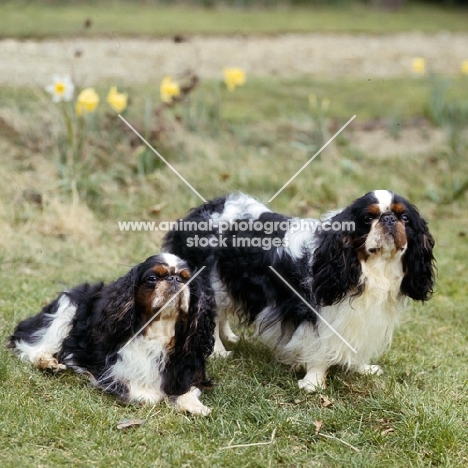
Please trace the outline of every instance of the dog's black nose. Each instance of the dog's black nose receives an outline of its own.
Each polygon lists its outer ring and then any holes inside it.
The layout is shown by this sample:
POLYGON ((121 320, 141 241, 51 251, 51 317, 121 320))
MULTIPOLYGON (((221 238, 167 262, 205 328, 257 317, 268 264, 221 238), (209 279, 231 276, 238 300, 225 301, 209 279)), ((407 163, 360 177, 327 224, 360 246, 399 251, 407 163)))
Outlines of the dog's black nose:
POLYGON ((391 226, 395 225, 397 220, 395 216, 391 213, 385 213, 380 217, 380 221, 384 224, 391 226))
POLYGON ((171 282, 182 282, 181 278, 180 277, 176 275, 171 275, 173 276, 168 276, 166 277, 166 281, 171 282))

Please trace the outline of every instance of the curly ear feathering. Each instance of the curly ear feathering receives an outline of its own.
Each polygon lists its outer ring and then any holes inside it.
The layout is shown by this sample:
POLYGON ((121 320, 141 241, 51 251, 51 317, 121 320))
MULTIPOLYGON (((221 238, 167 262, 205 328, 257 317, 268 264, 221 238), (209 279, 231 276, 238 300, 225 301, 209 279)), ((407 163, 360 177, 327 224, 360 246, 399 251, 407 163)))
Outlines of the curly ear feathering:
POLYGON ((410 298, 423 302, 431 296, 435 279, 433 250, 434 241, 417 209, 404 198, 386 190, 376 190, 366 194, 341 211, 328 215, 322 220, 290 218, 273 212, 254 198, 239 192, 210 202, 192 210, 182 222, 192 226, 204 222, 204 229, 170 231, 165 239, 164 249, 185 259, 193 269, 205 265, 206 295, 214 297, 218 314, 214 350, 221 355, 227 355, 223 342, 234 342, 238 339, 231 331, 227 317, 235 314, 245 321, 254 323, 259 337, 274 350, 281 362, 306 369, 305 377, 298 382, 300 387, 312 392, 323 386, 329 366, 337 365, 363 373, 381 373, 381 367, 369 364, 390 346, 394 329, 410 298), (212 230, 205 230, 209 223, 212 230))
POLYGON ((403 260, 403 268, 405 275, 402 282, 401 289, 402 293, 415 300, 421 301, 425 301, 429 300, 433 292, 434 277, 433 262, 433 250, 435 243, 433 238, 428 229, 426 221, 419 216, 418 210, 414 206, 409 204, 408 209, 411 214, 408 221, 406 228, 409 233, 408 238, 408 245, 403 260))
POLYGON ((210 385, 205 372, 205 358, 212 352, 214 344, 214 304, 204 298, 198 278, 193 276, 186 262, 171 254, 166 253, 150 257, 113 283, 90 285, 86 283, 62 293, 38 314, 19 323, 7 344, 22 358, 35 364, 38 368, 59 371, 68 367, 88 375, 96 386, 126 402, 145 403, 157 403, 166 397, 180 410, 196 414, 207 415, 210 411, 198 398, 202 389, 210 385))
MULTIPOLYGON (((359 243, 363 242, 362 238, 358 237, 354 239, 351 232, 341 229, 340 230, 324 231, 318 232, 315 241, 316 246, 311 267, 311 290, 317 306, 330 306, 340 301, 351 291, 355 290, 360 293, 363 289, 360 283, 361 269, 358 254, 359 243)), ((329 219, 331 224, 338 222, 343 225, 352 221, 352 214, 349 208, 329 219)))

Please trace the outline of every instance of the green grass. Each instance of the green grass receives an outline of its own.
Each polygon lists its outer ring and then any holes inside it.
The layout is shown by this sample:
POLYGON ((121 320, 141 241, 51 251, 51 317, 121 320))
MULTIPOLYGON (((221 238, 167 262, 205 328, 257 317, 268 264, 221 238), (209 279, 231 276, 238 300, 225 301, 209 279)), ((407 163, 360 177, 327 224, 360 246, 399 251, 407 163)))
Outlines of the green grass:
MULTIPOLYGON (((305 78, 279 79, 275 78, 259 79, 249 79, 249 86, 234 94, 227 93, 223 98, 224 111, 231 121, 238 122, 278 119, 283 116, 294 116, 310 112, 308 95, 314 93, 319 98, 326 98, 330 100, 329 114, 335 118, 346 119, 355 114, 361 119, 392 118, 413 118, 423 116, 426 110, 429 95, 433 85, 431 79, 408 78, 362 79, 342 79, 335 81, 327 81, 305 78), (254 108, 246 105, 253 101, 257 102, 254 108), (258 93, 262 93, 262 99, 257 99, 258 93)), ((464 76, 449 80, 449 99, 457 101, 468 98, 467 91, 468 79, 464 76)))
POLYGON ((325 32, 330 33, 361 33, 382 34, 416 30, 429 33, 441 31, 466 32, 468 13, 466 9, 448 8, 427 4, 410 3, 396 12, 389 13, 370 6, 353 3, 328 7, 312 6, 308 8, 303 7, 262 9, 239 9, 225 8, 205 9, 194 6, 179 5, 173 7, 141 2, 134 4, 122 1, 71 3, 8 1, 0 4, 0 37, 36 38, 93 35, 125 35, 172 36, 176 34, 192 35, 197 34, 265 34, 325 32), (84 24, 87 19, 92 21, 91 27, 85 29, 84 24))
MULTIPOLYGON (((39 372, 2 350, 1 355, 2 416, 0 444, 4 466, 148 466, 238 467, 240 458, 245 466, 308 466, 312 463, 327 466, 393 467, 422 466, 465 466, 467 428, 466 367, 462 365, 466 343, 464 331, 468 325, 460 292, 466 290, 466 277, 453 278, 452 272, 468 255, 468 250, 460 245, 457 229, 467 229, 467 225, 452 229, 445 218, 430 224, 438 241, 439 275, 438 292, 434 300, 423 307, 412 307, 398 333, 391 351, 380 360, 387 372, 382 378, 362 377, 334 372, 324 393, 334 402, 332 407, 322 409, 319 396, 305 394, 296 388, 296 376, 286 368, 276 363, 268 352, 258 345, 242 342, 227 361, 215 360, 210 363, 209 372, 218 381, 215 390, 203 396, 203 401, 215 410, 207 419, 182 416, 166 405, 140 408, 123 406, 91 388, 85 379, 68 373, 61 376, 49 376, 39 372), (117 422, 126 417, 147 419, 146 426, 122 432, 116 429, 117 422), (322 432, 347 442, 361 450, 357 454, 338 440, 329 440, 315 436, 314 421, 323 421, 322 432), (276 436, 270 445, 220 450, 229 445, 268 442, 274 430, 276 436), (454 264, 450 245, 457 245, 457 259, 454 264)), ((52 297, 60 286, 59 277, 50 267, 38 267, 33 274, 21 275, 22 265, 2 271, 2 338, 11 330, 13 321, 38 309, 45 299, 52 297)), ((85 253, 75 272, 67 267, 66 280, 78 281, 101 274, 110 277, 121 272, 121 268, 112 263, 104 265, 92 274, 85 275, 85 268, 96 267, 85 253), (113 269, 113 275, 103 271, 113 269)), ((93 249, 102 258, 105 252, 93 249)), ((51 255, 46 243, 45 256, 51 255)), ((68 256, 68 263, 78 261, 68 256)))
MULTIPOLYGON (((0 446, 3 467, 32 466, 93 466, 287 467, 464 467, 467 459, 468 419, 466 348, 468 274, 465 267, 468 261, 466 198, 444 205, 433 196, 433 190, 449 192, 454 175, 468 173, 465 159, 455 165, 445 144, 435 145, 421 153, 414 153, 414 141, 403 134, 409 118, 423 118, 430 86, 426 80, 353 81, 336 83, 270 79, 252 81, 232 94, 221 93, 223 119, 216 134, 203 125, 191 133, 182 123, 167 116, 168 129, 162 141, 152 141, 174 165, 207 199, 238 188, 266 200, 308 159, 308 153, 294 143, 299 139, 313 145, 308 97, 311 91, 332 99, 327 124, 342 123, 356 112, 356 124, 318 158, 272 203, 272 209, 301 216, 314 216, 343 205, 373 188, 389 188, 411 199, 429 222, 436 244, 438 279, 435 297, 424 305, 412 304, 397 331, 391 350, 378 360, 386 372, 382 377, 359 376, 334 369, 323 392, 334 404, 323 408, 319 395, 307 394, 297 388, 298 375, 275 361, 270 352, 256 342, 241 340, 228 360, 210 360, 208 372, 217 385, 201 399, 214 411, 207 419, 181 415, 165 403, 154 407, 125 406, 91 387, 85 378, 68 372, 54 376, 38 372, 2 347, 0 351, 0 446), (401 116, 400 153, 376 156, 381 146, 395 138, 386 133, 371 152, 359 149, 354 138, 365 123, 401 116), (124 431, 116 429, 123 418, 146 418, 146 425, 124 431), (315 421, 322 421, 321 432, 333 439, 315 435, 315 421), (267 444, 224 449, 232 444, 267 444), (358 100, 356 88, 366 97, 358 100), (360 450, 358 454, 343 441, 360 450)), ((117 142, 109 152, 115 162, 98 171, 108 176, 100 186, 99 205, 90 209, 83 199, 75 207, 59 188, 55 165, 60 121, 53 105, 38 90, 0 88, 0 112, 2 164, 0 168, 0 259, 0 340, 4 343, 18 321, 36 312, 60 290, 83 281, 112 280, 160 248, 161 233, 120 233, 117 220, 175 220, 200 200, 165 166, 142 178, 134 172, 134 150, 124 127, 120 140, 109 127, 95 134, 85 156, 94 159, 110 137, 117 142), (43 196, 42 204, 35 203, 24 190, 33 190, 43 196), (159 203, 162 211, 151 211, 159 203)), ((145 97, 156 99, 157 90, 137 86, 128 90, 133 95, 127 118, 141 126, 145 97)), ((453 86, 454 97, 464 100, 462 80, 453 86)), ((427 139, 436 129, 425 125, 418 130, 427 139)), ((173 111, 183 117, 182 108, 173 111)), ((102 114, 96 122, 107 121, 102 114)))

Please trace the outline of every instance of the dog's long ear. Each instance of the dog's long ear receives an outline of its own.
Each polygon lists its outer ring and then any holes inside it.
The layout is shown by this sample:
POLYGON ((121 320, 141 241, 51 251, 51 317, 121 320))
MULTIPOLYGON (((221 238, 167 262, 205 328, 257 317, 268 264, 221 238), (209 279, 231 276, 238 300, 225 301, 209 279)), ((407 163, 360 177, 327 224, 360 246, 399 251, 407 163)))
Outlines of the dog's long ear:
POLYGON ((125 276, 121 277, 103 288, 97 306, 102 313, 97 315, 95 323, 92 325, 99 331, 99 335, 106 339, 105 337, 112 335, 114 340, 121 338, 124 339, 133 332, 138 325, 135 321, 137 318, 135 313, 135 294, 139 272, 139 264, 130 270, 125 276))
POLYGON ((317 234, 316 243, 311 270, 312 282, 312 291, 316 306, 328 306, 336 303, 343 299, 347 293, 360 294, 363 288, 359 285, 361 269, 355 244, 351 233, 343 230, 332 230, 338 221, 342 226, 345 221, 351 221, 351 214, 349 208, 339 213, 322 225, 322 230, 317 234))
POLYGON ((164 392, 169 395, 180 395, 186 393, 191 386, 208 387, 212 384, 206 379, 205 366, 205 359, 213 353, 216 306, 213 292, 209 282, 209 276, 203 277, 202 273, 190 282, 190 300, 188 312, 185 319, 176 322, 174 346, 168 358, 164 372, 163 385, 164 392))
POLYGON ((427 223, 419 214, 415 206, 409 205, 409 220, 406 226, 407 240, 408 244, 403 259, 403 270, 405 275, 400 288, 402 294, 406 295, 415 300, 424 301, 428 300, 432 294, 435 280, 435 272, 433 250, 435 243, 433 238, 428 229, 427 223))
POLYGON ((212 354, 214 347, 214 333, 215 327, 216 305, 212 288, 211 288, 208 275, 205 279, 202 273, 190 283, 190 289, 189 322, 187 338, 185 345, 185 351, 195 351, 202 356, 206 358, 212 354))

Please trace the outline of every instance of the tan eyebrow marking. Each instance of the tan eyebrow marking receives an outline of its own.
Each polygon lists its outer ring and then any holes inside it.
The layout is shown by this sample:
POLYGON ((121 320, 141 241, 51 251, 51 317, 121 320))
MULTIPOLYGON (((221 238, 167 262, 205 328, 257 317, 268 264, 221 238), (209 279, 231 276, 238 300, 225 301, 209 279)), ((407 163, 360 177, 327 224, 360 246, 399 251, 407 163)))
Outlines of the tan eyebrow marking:
POLYGON ((401 203, 395 203, 390 206, 391 211, 392 211, 396 214, 401 215, 405 210, 406 212, 406 206, 401 203))
POLYGON ((163 265, 159 264, 154 267, 153 270, 158 276, 166 276, 170 274, 170 272, 169 268, 165 265, 163 265))
POLYGON ((380 213, 380 208, 378 204, 373 204, 369 206, 368 210, 369 214, 375 215, 379 215, 380 213))
POLYGON ((189 270, 187 269, 182 269, 179 274, 183 279, 188 280, 191 276, 191 274, 189 270))

